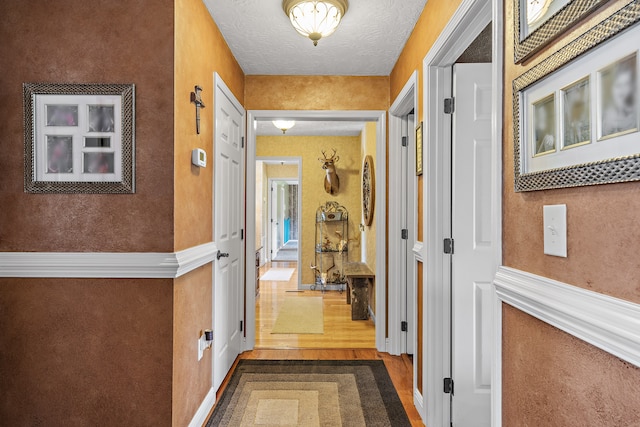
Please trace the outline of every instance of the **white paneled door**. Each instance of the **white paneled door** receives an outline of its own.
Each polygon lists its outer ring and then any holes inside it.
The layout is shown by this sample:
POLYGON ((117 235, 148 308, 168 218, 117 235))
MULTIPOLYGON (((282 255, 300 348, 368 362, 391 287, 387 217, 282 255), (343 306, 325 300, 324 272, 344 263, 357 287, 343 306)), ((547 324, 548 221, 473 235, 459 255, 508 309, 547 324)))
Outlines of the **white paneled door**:
POLYGON ((457 427, 482 427, 490 425, 491 383, 492 286, 493 268, 491 221, 491 128, 492 106, 491 64, 455 64, 454 69, 454 85, 455 111, 453 115, 452 174, 452 234, 454 241, 454 253, 452 261, 452 376, 454 383, 452 402, 452 424, 457 427))
POLYGON ((216 75, 215 101, 214 162, 214 240, 219 251, 214 266, 213 319, 214 317, 213 387, 217 390, 241 351, 242 339, 241 322, 243 318, 244 279, 242 230, 244 221, 244 187, 243 183, 244 151, 242 140, 244 133, 244 110, 223 82, 216 75))

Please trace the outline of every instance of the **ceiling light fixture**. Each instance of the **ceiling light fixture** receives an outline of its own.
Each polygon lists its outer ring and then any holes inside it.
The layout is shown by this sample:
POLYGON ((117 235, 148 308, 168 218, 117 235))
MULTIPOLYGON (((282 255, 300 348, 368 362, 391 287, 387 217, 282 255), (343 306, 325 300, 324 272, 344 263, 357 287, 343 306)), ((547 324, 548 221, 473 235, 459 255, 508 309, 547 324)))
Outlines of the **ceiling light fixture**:
POLYGON ((330 35, 335 31, 348 8, 348 0, 283 0, 282 5, 285 13, 290 19, 293 26, 297 32, 313 41, 314 46, 317 46, 319 40, 330 35))
POLYGON ((295 121, 291 120, 274 120, 272 122, 275 127, 279 129, 285 134, 287 130, 288 130, 295 126, 295 121))

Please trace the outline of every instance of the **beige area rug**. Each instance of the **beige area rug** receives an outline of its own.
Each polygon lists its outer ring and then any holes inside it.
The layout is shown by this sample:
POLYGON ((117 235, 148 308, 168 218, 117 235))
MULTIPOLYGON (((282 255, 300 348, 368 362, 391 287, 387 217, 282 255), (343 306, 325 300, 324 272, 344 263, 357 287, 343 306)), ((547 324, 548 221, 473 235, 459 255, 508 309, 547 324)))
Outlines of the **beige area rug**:
POLYGON ((279 361, 241 360, 235 370, 208 423, 206 427, 246 427, 259 426, 264 427, 287 426, 310 427, 410 427, 408 418, 383 362, 379 360, 337 361, 305 361, 285 360, 279 361))
POLYGON ((292 275, 295 270, 292 268, 284 268, 280 269, 272 268, 265 272, 260 278, 260 280, 265 281, 283 281, 287 282, 291 279, 292 275))
POLYGON ((323 297, 296 297, 294 298, 286 298, 280 310, 271 334, 324 334, 323 305, 323 297))

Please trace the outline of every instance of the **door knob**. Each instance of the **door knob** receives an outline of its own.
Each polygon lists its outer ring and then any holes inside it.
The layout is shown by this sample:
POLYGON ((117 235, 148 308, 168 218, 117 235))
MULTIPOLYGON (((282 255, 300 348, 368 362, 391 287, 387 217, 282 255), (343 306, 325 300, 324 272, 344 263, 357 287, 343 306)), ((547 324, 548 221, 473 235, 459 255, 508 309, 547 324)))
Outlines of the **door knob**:
POLYGON ((216 256, 218 261, 220 258, 227 257, 229 257, 229 253, 224 253, 219 250, 218 249, 216 256))

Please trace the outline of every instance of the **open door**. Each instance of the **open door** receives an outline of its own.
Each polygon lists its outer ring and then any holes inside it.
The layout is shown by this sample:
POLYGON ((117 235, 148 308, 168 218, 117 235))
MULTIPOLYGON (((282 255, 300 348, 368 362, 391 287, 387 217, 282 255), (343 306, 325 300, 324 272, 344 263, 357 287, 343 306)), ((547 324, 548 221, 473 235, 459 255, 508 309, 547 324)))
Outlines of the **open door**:
POLYGON ((220 78, 216 74, 215 89, 214 174, 214 241, 218 249, 218 257, 214 262, 213 325, 214 330, 213 361, 213 388, 217 390, 232 366, 241 349, 242 330, 241 323, 244 317, 244 273, 242 231, 244 217, 244 151, 242 140, 244 133, 244 110, 220 78))
POLYGON ((455 427, 489 427, 491 420, 491 374, 493 246, 491 223, 491 180, 492 150, 491 146, 492 84, 491 64, 455 64, 453 74, 453 91, 455 104, 453 116, 452 159, 452 269, 451 273, 452 329, 451 372, 453 383, 451 398, 451 421, 455 427))

